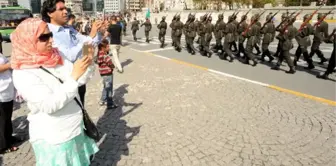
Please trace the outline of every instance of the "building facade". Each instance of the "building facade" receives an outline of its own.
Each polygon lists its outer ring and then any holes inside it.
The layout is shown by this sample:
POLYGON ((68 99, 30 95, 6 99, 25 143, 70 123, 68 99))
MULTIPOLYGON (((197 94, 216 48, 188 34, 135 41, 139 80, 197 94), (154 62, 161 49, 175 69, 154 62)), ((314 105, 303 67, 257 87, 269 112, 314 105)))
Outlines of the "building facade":
POLYGON ((143 1, 144 0, 126 0, 125 2, 126 6, 126 10, 133 11, 140 11, 143 6, 142 7, 143 1))
POLYGON ((65 6, 71 9, 72 13, 75 14, 82 14, 83 12, 83 5, 82 0, 65 0, 65 6))
POLYGON ((125 5, 124 0, 104 0, 104 6, 105 12, 117 12, 125 10, 125 5))

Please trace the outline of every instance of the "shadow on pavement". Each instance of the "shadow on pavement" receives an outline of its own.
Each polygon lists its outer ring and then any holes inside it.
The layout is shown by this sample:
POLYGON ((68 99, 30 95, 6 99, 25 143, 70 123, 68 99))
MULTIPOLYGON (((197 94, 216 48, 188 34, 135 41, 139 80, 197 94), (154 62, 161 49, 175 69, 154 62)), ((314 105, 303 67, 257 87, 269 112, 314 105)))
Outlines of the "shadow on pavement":
POLYGON ((12 121, 13 127, 13 131, 14 135, 22 140, 23 141, 15 145, 18 146, 19 146, 29 139, 29 123, 27 119, 27 115, 18 117, 12 121))
POLYGON ((124 67, 128 65, 134 61, 132 59, 128 59, 120 64, 122 65, 120 66, 124 67))
POLYGON ((128 156, 129 152, 128 143, 132 142, 133 137, 137 135, 140 131, 141 126, 135 127, 131 127, 127 126, 127 122, 121 118, 132 112, 140 106, 143 104, 141 103, 127 103, 124 98, 124 95, 129 92, 127 90, 128 84, 124 84, 115 90, 114 99, 116 103, 119 107, 114 110, 110 110, 106 109, 104 115, 98 120, 97 125, 99 130, 103 136, 103 140, 99 147, 100 151, 96 154, 93 161, 91 165, 103 165, 116 166, 121 159, 122 155, 128 156), (123 107, 127 107, 123 110, 123 107))

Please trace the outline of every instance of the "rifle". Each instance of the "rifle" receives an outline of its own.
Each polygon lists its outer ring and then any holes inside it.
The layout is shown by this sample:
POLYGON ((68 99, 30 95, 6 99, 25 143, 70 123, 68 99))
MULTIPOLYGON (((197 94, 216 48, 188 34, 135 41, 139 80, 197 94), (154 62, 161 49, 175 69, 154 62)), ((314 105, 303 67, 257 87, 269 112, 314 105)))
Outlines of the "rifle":
POLYGON ((258 14, 257 18, 252 21, 249 25, 244 31, 242 34, 244 37, 251 26, 252 28, 252 24, 253 26, 257 21, 266 11, 267 10, 264 11, 260 14, 258 14))
MULTIPOLYGON (((331 36, 334 36, 336 32, 336 28, 335 27, 331 34, 327 37, 327 40, 329 40, 333 37, 331 36)), ((334 38, 334 40, 335 40, 335 39, 334 38)))
MULTIPOLYGON (((281 25, 285 23, 288 19, 289 18, 290 18, 297 12, 295 11, 291 13, 289 17, 283 20, 276 28, 277 29, 279 29, 281 25)), ((300 14, 302 12, 302 8, 299 12, 300 14)))
MULTIPOLYGON (((292 22, 289 21, 295 21, 297 16, 302 12, 298 12, 294 17, 294 19, 292 20, 289 20, 285 27, 283 28, 282 33, 285 32, 288 27, 292 22)), ((288 18, 290 19, 290 17, 288 18)), ((300 28, 301 28, 301 27, 300 26, 300 28)), ((300 32, 300 31, 299 30, 299 32, 300 32)))
POLYGON ((321 24, 321 22, 325 19, 327 15, 331 14, 334 9, 331 10, 327 13, 319 20, 317 20, 319 21, 315 23, 314 26, 315 27, 321 24))
POLYGON ((212 13, 211 13, 207 16, 206 21, 207 22, 209 18, 210 16, 211 18, 212 13))
POLYGON ((241 19, 239 23, 238 22, 238 26, 247 19, 247 17, 248 13, 253 9, 251 9, 247 11, 244 16, 245 19, 241 19))
POLYGON ((320 7, 313 12, 307 20, 302 23, 298 31, 298 32, 302 32, 301 31, 309 22, 318 11, 323 5, 320 6, 320 7))
POLYGON ((261 28, 261 30, 270 22, 271 22, 272 19, 278 14, 280 10, 277 11, 277 12, 272 15, 270 19, 266 20, 266 21, 261 28))

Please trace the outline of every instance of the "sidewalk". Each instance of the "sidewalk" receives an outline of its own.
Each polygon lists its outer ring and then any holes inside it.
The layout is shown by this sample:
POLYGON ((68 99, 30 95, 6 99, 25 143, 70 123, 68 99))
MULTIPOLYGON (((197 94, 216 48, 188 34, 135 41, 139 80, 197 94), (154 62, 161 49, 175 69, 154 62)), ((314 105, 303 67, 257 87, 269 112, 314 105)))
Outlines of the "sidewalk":
MULTIPOLYGON (((125 62, 125 70, 123 74, 116 73, 114 77, 115 81, 114 87, 117 104, 123 107, 115 110, 105 110, 97 105, 101 91, 101 77, 97 74, 89 84, 86 96, 86 106, 93 120, 98 122, 99 129, 105 134, 104 139, 100 145, 101 150, 96 156, 92 165, 107 165, 127 165, 131 166, 148 165, 155 166, 204 165, 208 166, 215 165, 221 166, 232 165, 319 165, 330 166, 335 163, 335 112, 334 107, 323 104, 307 99, 283 93, 257 85, 217 75, 201 70, 137 52, 124 47, 121 50, 121 61, 125 62)), ((24 165, 29 166, 34 164, 33 151, 28 142, 25 142, 16 153, 6 154, 3 158, 3 165, 14 166, 24 165)), ((27 134, 23 121, 26 107, 23 107, 13 113, 16 130, 20 135, 27 134)))

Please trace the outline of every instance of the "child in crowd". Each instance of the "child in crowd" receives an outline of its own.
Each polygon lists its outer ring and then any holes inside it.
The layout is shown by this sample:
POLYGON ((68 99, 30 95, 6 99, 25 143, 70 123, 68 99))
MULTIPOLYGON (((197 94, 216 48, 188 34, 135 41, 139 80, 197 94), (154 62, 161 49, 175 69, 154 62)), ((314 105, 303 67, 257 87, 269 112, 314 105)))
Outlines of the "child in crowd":
POLYGON ((113 97, 113 70, 115 66, 114 65, 111 59, 108 55, 109 49, 109 44, 108 40, 104 39, 103 39, 101 43, 98 46, 98 54, 97 61, 99 68, 99 72, 103 79, 103 89, 101 99, 99 105, 103 105, 107 104, 107 109, 114 109, 118 107, 118 106, 114 104, 113 97))

